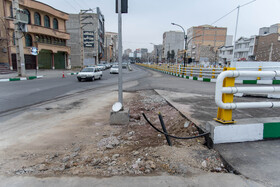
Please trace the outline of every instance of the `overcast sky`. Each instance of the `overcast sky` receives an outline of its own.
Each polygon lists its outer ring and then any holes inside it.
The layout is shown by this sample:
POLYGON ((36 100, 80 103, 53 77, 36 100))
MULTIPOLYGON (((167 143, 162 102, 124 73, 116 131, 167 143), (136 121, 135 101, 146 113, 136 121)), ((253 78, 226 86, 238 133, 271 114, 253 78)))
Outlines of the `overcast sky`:
MULTIPOLYGON (((130 48, 134 50, 137 48, 148 48, 150 52, 154 47, 149 43, 162 44, 162 36, 165 31, 176 30, 180 30, 180 28, 170 24, 173 22, 182 25, 186 30, 191 27, 206 24, 211 24, 240 5, 246 4, 252 0, 128 0, 129 4, 128 14, 123 14, 123 48, 125 49, 130 48)), ((276 23, 280 23, 280 14, 279 10, 280 6, 280 0, 257 0, 254 2, 241 8, 240 9, 239 24, 237 38, 241 36, 249 37, 249 36, 258 34, 259 27, 269 26, 276 23)), ((105 17, 105 31, 118 32, 118 18, 115 12, 115 0, 38 0, 50 5, 55 8, 68 13, 78 13, 80 9, 84 9, 100 7, 101 11, 105 17)), ((227 35, 234 35, 235 26, 237 14, 237 10, 232 13, 215 24, 214 26, 228 27, 227 35)))

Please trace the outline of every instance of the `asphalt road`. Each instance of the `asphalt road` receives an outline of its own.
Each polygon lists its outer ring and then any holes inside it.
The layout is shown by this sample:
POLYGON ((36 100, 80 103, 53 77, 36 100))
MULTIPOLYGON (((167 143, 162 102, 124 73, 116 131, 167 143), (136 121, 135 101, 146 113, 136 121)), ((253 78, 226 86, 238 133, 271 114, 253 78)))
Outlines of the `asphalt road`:
MULTIPOLYGON (((27 81, 9 82, 2 82, 0 92, 0 115, 8 111, 10 111, 27 106, 33 105, 39 103, 61 97, 71 94, 88 90, 92 90, 100 88, 105 86, 116 85, 118 82, 118 74, 110 74, 108 70, 103 71, 103 76, 101 80, 89 81, 78 82, 76 75, 68 76, 65 78, 46 78, 27 81)), ((123 70, 123 80, 124 82, 136 80, 144 77, 148 76, 149 73, 135 66, 133 71, 123 70)))

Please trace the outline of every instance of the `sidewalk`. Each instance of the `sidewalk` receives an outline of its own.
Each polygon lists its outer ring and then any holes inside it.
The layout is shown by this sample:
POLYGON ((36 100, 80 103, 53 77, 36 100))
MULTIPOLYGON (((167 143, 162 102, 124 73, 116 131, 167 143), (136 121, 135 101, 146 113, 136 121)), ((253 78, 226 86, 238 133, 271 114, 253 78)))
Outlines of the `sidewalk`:
MULTIPOLYGON (((70 76, 71 72, 73 74, 78 72, 79 71, 67 70, 38 70, 36 74, 36 70, 26 70, 26 77, 35 77, 42 78, 40 77, 49 78, 55 78, 62 77, 63 73, 64 73, 65 76, 70 76)), ((9 74, 0 74, 0 80, 3 79, 19 78, 18 77, 18 73, 16 72, 9 74)))
POLYGON ((77 177, 65 177, 57 178, 53 177, 49 178, 23 177, 4 177, 0 176, 1 183, 0 187, 7 187, 26 186, 33 187, 37 186, 52 187, 62 187, 66 186, 77 187, 83 186, 84 187, 90 186, 101 187, 128 187, 132 186, 137 187, 147 186, 160 187, 167 187, 171 186, 173 187, 192 186, 209 187, 207 186, 224 187, 228 186, 257 187, 263 186, 253 181, 251 181, 237 175, 227 174, 215 174, 210 173, 187 177, 166 175, 158 176, 138 176, 140 177, 122 176, 124 177, 119 176, 108 178, 95 178, 85 177, 81 178, 77 177))

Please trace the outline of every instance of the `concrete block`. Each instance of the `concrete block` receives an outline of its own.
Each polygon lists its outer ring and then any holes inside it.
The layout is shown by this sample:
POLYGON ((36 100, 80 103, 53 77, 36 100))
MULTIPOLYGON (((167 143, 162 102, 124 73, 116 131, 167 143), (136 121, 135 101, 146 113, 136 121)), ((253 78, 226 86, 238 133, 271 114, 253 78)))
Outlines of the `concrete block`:
POLYGON ((208 121, 206 125, 206 130, 211 133, 210 134, 210 138, 212 139, 213 144, 228 143, 240 142, 253 141, 262 140, 266 138, 276 138, 280 137, 280 119, 279 117, 275 117, 273 118, 254 118, 242 119, 236 120, 236 124, 222 124, 215 121, 208 121))
POLYGON ((117 112, 111 111, 110 118, 110 125, 128 125, 129 123, 129 109, 124 109, 124 110, 117 112))

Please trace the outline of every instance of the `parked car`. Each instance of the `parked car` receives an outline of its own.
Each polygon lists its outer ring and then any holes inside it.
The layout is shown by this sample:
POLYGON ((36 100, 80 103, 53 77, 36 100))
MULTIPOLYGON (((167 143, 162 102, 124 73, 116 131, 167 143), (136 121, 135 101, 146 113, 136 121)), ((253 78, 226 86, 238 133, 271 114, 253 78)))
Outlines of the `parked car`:
POLYGON ((101 79, 102 77, 102 72, 99 68, 95 67, 87 67, 85 68, 78 73, 77 77, 78 81, 87 80, 92 80, 90 81, 97 79, 101 79))
POLYGON ((118 65, 113 65, 110 69, 110 74, 116 73, 117 75, 119 73, 119 69, 118 65))

